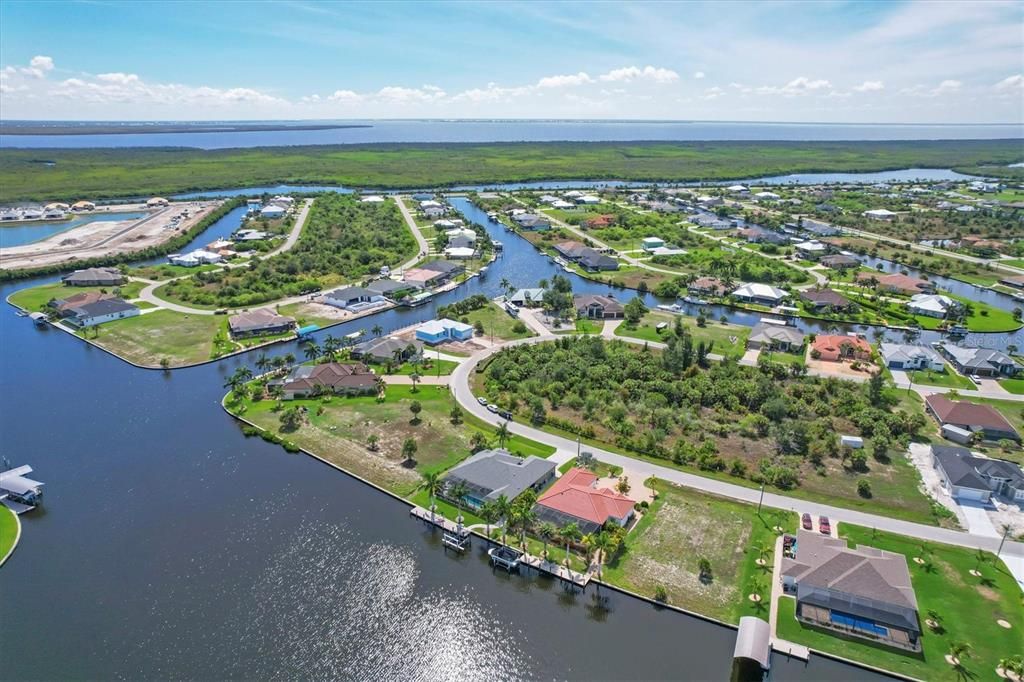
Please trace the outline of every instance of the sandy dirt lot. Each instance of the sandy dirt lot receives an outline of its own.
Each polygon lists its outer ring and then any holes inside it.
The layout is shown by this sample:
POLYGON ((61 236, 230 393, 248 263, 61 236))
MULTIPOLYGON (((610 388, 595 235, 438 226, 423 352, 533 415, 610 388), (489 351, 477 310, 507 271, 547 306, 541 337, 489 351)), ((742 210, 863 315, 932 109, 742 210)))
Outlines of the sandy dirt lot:
POLYGON ((93 212, 83 215, 101 216, 105 213, 148 211, 146 217, 132 221, 112 221, 99 219, 57 234, 38 242, 0 249, 0 268, 13 269, 38 267, 74 260, 86 259, 139 250, 160 244, 188 230, 223 202, 219 201, 191 202, 172 202, 168 207, 147 210, 145 204, 129 204, 105 206, 93 212), (173 223, 187 209, 189 216, 173 223))

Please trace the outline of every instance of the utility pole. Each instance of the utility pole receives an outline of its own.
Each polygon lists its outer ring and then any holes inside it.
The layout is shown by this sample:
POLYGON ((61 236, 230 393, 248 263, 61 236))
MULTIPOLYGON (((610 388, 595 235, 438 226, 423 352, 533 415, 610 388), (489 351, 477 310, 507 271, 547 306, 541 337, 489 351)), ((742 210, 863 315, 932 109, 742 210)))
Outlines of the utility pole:
POLYGON ((1003 529, 1004 531, 997 552, 997 558, 999 558, 1002 549, 1006 539, 1011 529, 1010 524, 1004 524, 1003 529))
POLYGON ((760 494, 757 513, 760 517, 765 487, 765 483, 763 481, 760 488, 760 494))

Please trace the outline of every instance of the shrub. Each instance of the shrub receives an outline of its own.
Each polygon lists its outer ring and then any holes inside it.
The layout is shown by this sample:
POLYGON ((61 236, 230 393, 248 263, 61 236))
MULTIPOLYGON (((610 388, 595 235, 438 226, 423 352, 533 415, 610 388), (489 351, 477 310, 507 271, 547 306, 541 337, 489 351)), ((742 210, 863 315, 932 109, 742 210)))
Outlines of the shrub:
POLYGON ((655 587, 654 594, 654 598, 656 602, 663 603, 667 603, 668 599, 668 594, 666 589, 663 585, 659 585, 655 587))
POLYGON ((857 487, 857 491, 860 496, 864 498, 872 498, 872 493, 870 483, 867 479, 862 479, 858 480, 857 487))

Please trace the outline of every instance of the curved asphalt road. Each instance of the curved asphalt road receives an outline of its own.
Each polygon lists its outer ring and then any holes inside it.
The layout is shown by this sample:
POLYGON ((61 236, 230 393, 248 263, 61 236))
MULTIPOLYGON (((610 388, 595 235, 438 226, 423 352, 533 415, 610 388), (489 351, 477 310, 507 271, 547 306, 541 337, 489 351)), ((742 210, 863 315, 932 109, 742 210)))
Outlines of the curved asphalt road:
MULTIPOLYGON (((855 524, 931 541, 971 548, 981 548, 996 552, 1000 539, 935 527, 809 501, 805 501, 766 491, 763 495, 763 504, 769 507, 797 512, 828 516, 831 520, 855 524)), ((606 463, 621 466, 646 477, 651 476, 721 496, 756 504, 761 494, 759 490, 703 477, 587 445, 587 450, 606 463)), ((463 362, 451 373, 450 386, 456 400, 464 410, 491 424, 496 425, 504 421, 481 406, 470 389, 469 380, 478 363, 505 347, 552 341, 559 337, 549 334, 515 341, 478 352, 463 362)), ((522 423, 508 422, 509 432, 555 447, 559 451, 551 457, 556 461, 563 462, 574 456, 578 446, 576 441, 542 431, 522 423)), ((1008 541, 1004 544, 1001 556, 1019 583, 1024 587, 1024 543, 1008 541)), ((634 342, 627 338, 622 341, 634 342)))

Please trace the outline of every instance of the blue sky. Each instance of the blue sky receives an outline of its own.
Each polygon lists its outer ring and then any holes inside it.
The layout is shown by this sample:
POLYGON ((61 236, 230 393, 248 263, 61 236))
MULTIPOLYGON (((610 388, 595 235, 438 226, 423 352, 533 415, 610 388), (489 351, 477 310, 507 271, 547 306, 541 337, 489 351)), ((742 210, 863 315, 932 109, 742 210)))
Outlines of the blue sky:
POLYGON ((415 117, 550 118, 632 118, 789 121, 982 123, 1024 121, 1024 4, 1017 2, 852 2, 664 3, 424 2, 328 3, 309 0, 257 2, 0 2, 0 112, 5 119, 227 119, 415 117))

